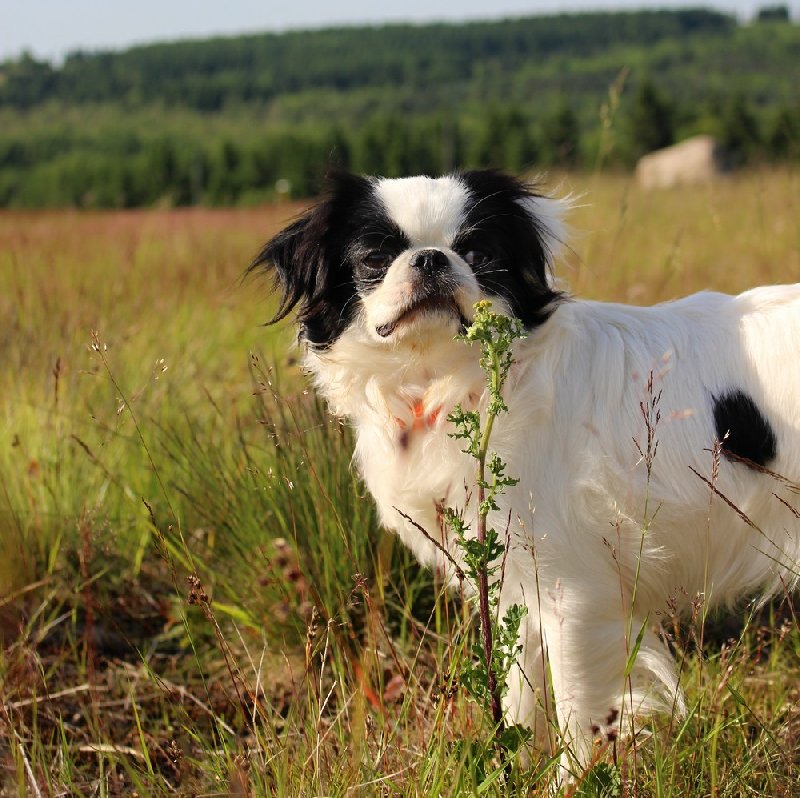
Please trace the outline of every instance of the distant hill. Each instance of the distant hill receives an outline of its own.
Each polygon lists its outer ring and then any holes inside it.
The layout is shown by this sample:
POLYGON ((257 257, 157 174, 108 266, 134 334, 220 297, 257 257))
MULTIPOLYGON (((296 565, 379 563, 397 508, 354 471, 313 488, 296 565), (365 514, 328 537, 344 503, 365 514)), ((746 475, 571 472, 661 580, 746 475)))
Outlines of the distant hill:
POLYGON ((62 68, 26 60, 4 67, 5 79, 0 91, 0 104, 26 108, 53 99, 68 102, 178 103, 202 111, 218 111, 230 102, 268 102, 279 96, 314 90, 346 92, 369 87, 421 87, 476 81, 488 67, 508 76, 530 66, 532 61, 546 62, 555 58, 586 59, 626 45, 644 49, 666 40, 730 35, 736 26, 732 18, 706 9, 631 13, 561 15, 464 24, 404 25, 342 28, 217 38, 140 46, 121 52, 77 52, 68 56, 62 68))
POLYGON ((731 16, 704 9, 541 16, 492 22, 342 28, 229 37, 141 46, 118 52, 73 53, 59 66, 25 57, 0 65, 0 204, 27 206, 58 204, 129 206, 164 201, 173 203, 258 201, 275 193, 276 182, 297 196, 315 191, 326 164, 333 160, 355 169, 393 174, 489 163, 514 169, 543 165, 585 166, 629 164, 647 148, 695 131, 726 135, 742 160, 794 157, 800 125, 800 105, 796 75, 800 54, 800 27, 781 18, 742 26, 731 16))

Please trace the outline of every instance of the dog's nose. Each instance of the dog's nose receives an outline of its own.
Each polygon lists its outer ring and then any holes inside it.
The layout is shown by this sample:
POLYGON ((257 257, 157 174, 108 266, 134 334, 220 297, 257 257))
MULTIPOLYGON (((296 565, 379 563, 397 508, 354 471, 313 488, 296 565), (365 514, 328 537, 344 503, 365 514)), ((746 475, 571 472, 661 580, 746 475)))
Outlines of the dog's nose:
POLYGON ((445 253, 437 249, 424 249, 415 253, 410 262, 410 266, 421 271, 425 274, 433 274, 447 267, 449 261, 445 253))

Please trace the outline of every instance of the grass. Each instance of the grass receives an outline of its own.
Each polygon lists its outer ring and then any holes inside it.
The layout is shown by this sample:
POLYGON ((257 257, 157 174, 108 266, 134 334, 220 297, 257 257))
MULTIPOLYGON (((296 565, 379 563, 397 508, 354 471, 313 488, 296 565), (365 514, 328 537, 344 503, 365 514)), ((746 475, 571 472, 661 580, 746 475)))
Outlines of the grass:
MULTIPOLYGON (((0 214, 0 560, 0 795, 376 795, 547 795, 557 769, 544 758, 514 772, 510 786, 477 771, 475 747, 492 744, 485 723, 454 682, 471 624, 463 609, 378 526, 370 500, 350 468, 351 434, 309 395, 291 353, 292 330, 259 327, 270 314, 266 288, 239 278, 260 244, 299 208, 280 207, 230 211, 159 211, 95 214, 64 212, 0 214)), ((602 770, 572 790, 574 795, 794 795, 800 766, 800 633, 790 600, 757 616, 716 622, 701 631, 702 618, 671 627, 691 710, 685 722, 661 717, 650 737, 627 749, 611 740, 607 754, 620 764, 621 786, 602 786, 602 770)), ((708 287, 733 292, 759 283, 800 281, 800 174, 796 171, 751 172, 706 188, 643 194, 623 178, 564 176, 563 188, 584 195, 571 220, 577 233, 559 273, 581 296, 649 304, 708 287)))

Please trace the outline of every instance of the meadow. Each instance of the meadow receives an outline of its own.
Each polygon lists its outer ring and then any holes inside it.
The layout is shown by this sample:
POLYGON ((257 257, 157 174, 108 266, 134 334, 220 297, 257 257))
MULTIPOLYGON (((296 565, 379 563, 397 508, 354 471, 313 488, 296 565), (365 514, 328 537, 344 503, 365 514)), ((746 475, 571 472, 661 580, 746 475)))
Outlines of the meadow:
MULTIPOLYGON (((474 752, 491 743, 486 722, 453 679, 469 645, 471 616, 378 525, 370 500, 350 465, 351 433, 312 396, 297 365, 292 326, 264 327, 273 306, 268 285, 242 275, 262 242, 303 207, 286 204, 235 210, 49 211, 0 214, 0 795, 172 795, 381 796, 549 795, 558 775, 555 762, 534 756, 530 768, 486 773, 474 752)), ((706 621, 701 605, 688 621, 665 618, 689 699, 686 719, 663 717, 635 745, 609 740, 597 752, 613 766, 598 768, 565 791, 574 796, 793 796, 800 792, 800 631, 791 596, 757 613, 745 605, 730 616, 706 621)), ((800 281, 800 170, 788 169, 746 172, 704 187, 643 194, 625 176, 553 175, 547 187, 575 196, 572 245, 558 269, 559 277, 582 297, 649 304, 707 288, 734 293, 756 284, 800 281)))

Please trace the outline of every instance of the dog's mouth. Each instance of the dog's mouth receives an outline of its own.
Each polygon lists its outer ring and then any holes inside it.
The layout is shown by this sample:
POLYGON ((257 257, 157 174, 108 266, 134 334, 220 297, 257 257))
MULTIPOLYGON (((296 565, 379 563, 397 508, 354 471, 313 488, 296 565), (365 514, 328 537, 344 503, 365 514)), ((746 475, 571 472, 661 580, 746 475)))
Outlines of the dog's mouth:
POLYGON ((381 337, 385 338, 391 335, 401 325, 409 322, 422 315, 436 313, 449 315, 458 319, 463 330, 468 324, 457 304, 453 296, 445 297, 437 294, 427 296, 411 303, 392 321, 376 327, 376 333, 381 337))

